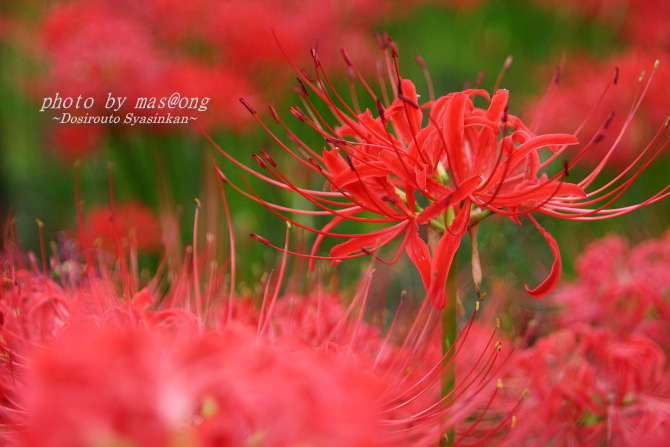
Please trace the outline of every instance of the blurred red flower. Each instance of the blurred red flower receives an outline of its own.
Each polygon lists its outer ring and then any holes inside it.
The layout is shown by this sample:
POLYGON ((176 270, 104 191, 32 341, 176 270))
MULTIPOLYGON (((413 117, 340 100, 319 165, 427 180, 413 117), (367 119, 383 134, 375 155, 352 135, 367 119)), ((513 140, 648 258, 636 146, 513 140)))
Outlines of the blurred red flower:
POLYGON ((108 206, 97 206, 90 209, 87 213, 87 222, 85 234, 88 239, 84 246, 93 246, 98 245, 106 251, 115 253, 118 249, 117 243, 123 242, 131 244, 141 253, 156 252, 161 246, 161 234, 159 220, 155 213, 147 206, 135 201, 116 204, 113 210, 108 206))
POLYGON ((652 73, 648 65, 663 53, 636 49, 625 53, 615 55, 603 61, 597 61, 592 58, 583 57, 570 62, 568 67, 561 71, 560 79, 555 91, 548 99, 535 100, 528 107, 531 111, 535 110, 537 126, 533 130, 578 132, 582 135, 601 134, 603 139, 583 156, 584 164, 596 167, 605 156, 608 161, 608 169, 619 171, 624 169, 638 157, 648 142, 649 138, 667 118, 670 96, 664 86, 670 82, 670 68, 662 62, 653 70, 654 82, 648 85, 647 79, 652 73), (608 79, 603 75, 609 71, 616 67, 616 83, 607 94, 603 95, 608 79), (633 117, 630 113, 631 104, 637 104, 644 89, 648 89, 633 117), (616 130, 626 126, 628 130, 623 134, 616 130), (577 103, 589 105, 575 110, 577 103), (602 130, 603 123, 609 121, 608 129, 602 130), (609 151, 615 145, 615 151, 609 151))
POLYGON ((668 404, 670 400, 670 375, 665 355, 661 347, 652 340, 639 333, 621 335, 612 329, 581 325, 574 326, 551 333, 539 339, 534 346, 518 353, 504 379, 513 398, 525 387, 529 392, 517 411, 515 428, 500 445, 526 445, 549 446, 579 445, 586 446, 615 445, 629 445, 662 446, 670 433, 668 404))
MULTIPOLYGON (((250 98, 279 99, 281 90, 274 86, 290 79, 292 71, 286 66, 285 57, 303 61, 308 55, 303 53, 304 42, 318 42, 322 57, 333 59, 338 56, 339 45, 346 45, 369 61, 374 46, 364 36, 381 21, 406 12, 418 2, 384 2, 377 0, 348 0, 335 3, 323 0, 306 3, 293 1, 275 2, 265 0, 216 2, 211 0, 184 2, 169 0, 149 0, 141 3, 125 1, 93 0, 68 0, 52 4, 30 5, 29 13, 10 18, 11 31, 20 50, 42 61, 43 69, 20 81, 33 98, 52 97, 57 94, 66 98, 92 98, 95 103, 91 108, 49 109, 50 119, 64 113, 87 118, 113 114, 122 118, 118 123, 103 123, 105 130, 128 131, 131 126, 121 124, 128 113, 147 116, 177 114, 198 118, 197 123, 211 130, 245 131, 251 121, 247 114, 241 113, 235 99, 241 95, 250 98), (145 109, 136 107, 138 98, 169 98, 173 93, 188 98, 209 99, 206 110, 162 107, 145 109), (108 96, 127 98, 123 106, 105 107, 108 96), (281 49, 274 42, 276 37, 281 43, 281 49)), ((173 131, 172 126, 154 125, 152 131, 173 131)), ((371 65, 365 68, 372 72, 376 67, 371 65)), ((67 147, 67 141, 54 147, 67 147)))
POLYGON ((591 244, 579 257, 576 264, 577 277, 574 281, 559 288, 550 300, 562 310, 556 317, 556 324, 560 327, 570 327, 584 324, 607 328, 619 334, 643 334, 656 342, 666 350, 670 348, 670 328, 667 324, 667 320, 670 316, 670 302, 667 298, 670 293, 670 230, 663 238, 645 241, 631 247, 624 238, 612 235, 591 244))
MULTIPOLYGON (((229 273, 215 266, 206 251, 143 281, 133 269, 123 268, 114 256, 90 256, 86 253, 71 253, 69 258, 52 257, 45 274, 59 280, 49 280, 42 272, 23 268, 15 253, 7 251, 2 255, 0 301, 0 439, 3 445, 32 446, 63 446, 129 442, 144 446, 162 446, 176 441, 185 446, 254 445, 282 446, 298 444, 344 446, 432 446, 449 427, 458 426, 462 437, 478 446, 479 421, 469 417, 476 408, 478 393, 493 397, 498 393, 490 378, 498 351, 492 341, 496 330, 489 330, 489 339, 476 338, 476 348, 465 339, 475 316, 465 325, 463 338, 456 339, 454 359, 466 346, 473 353, 480 349, 479 359, 463 365, 463 379, 447 397, 440 394, 440 380, 444 367, 439 347, 439 314, 428 305, 397 314, 390 328, 367 320, 372 273, 364 274, 352 300, 316 287, 308 295, 281 294, 283 271, 267 285, 261 303, 246 294, 239 295, 224 285, 229 273)), ((485 428, 485 440, 507 430, 505 425, 493 429, 485 428)), ((37 267, 33 256, 20 257, 37 267)))

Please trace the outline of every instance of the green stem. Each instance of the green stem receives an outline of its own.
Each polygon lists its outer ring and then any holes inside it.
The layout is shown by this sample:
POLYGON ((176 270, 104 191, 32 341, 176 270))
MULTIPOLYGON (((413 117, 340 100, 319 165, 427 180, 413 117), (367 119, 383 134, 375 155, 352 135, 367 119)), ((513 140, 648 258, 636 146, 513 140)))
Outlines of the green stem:
MULTIPOLYGON (((458 303, 456 282, 457 270, 457 261, 454 259, 449 270, 446 287, 447 300, 446 306, 442 311, 442 336, 441 345, 443 357, 442 364, 441 397, 445 397, 450 396, 455 388, 456 378, 455 350, 453 347, 455 343, 457 330, 458 303)), ((432 252, 434 253, 439 242, 439 237, 444 235, 444 230, 440 231, 430 226, 428 233, 428 242, 432 252)), ((455 439, 455 427, 451 427, 441 435, 439 445, 442 447, 452 446, 455 439)), ((449 208, 443 221, 448 227, 453 222, 455 215, 453 208, 449 208)), ((438 221, 441 219, 434 219, 433 221, 438 221)))
MULTIPOLYGON (((457 299, 456 274, 457 270, 456 261, 454 260, 449 273, 447 283, 447 302, 442 315, 442 339, 443 367, 442 386, 441 393, 442 397, 448 396, 454 391, 456 382, 456 373, 455 350, 454 346, 457 333, 457 313, 458 304, 457 299)), ((445 433, 440 443, 441 446, 449 446, 453 445, 455 438, 455 427, 451 426, 445 433)))

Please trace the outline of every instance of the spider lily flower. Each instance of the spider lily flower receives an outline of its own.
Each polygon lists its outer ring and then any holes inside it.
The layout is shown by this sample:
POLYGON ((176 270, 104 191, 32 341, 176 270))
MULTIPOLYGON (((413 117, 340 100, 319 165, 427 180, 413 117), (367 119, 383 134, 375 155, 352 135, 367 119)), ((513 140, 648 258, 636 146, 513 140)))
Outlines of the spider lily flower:
MULTIPOLYGON (((288 256, 284 256, 277 275, 270 274, 259 304, 247 294, 224 287, 227 276, 234 283, 234 248, 229 265, 218 265, 213 257, 214 233, 198 251, 198 204, 195 217, 194 243, 177 266, 163 265, 154 277, 145 279, 110 253, 87 257, 92 261, 75 278, 65 273, 64 263, 82 261, 85 255, 75 250, 65 262, 55 255, 40 269, 36 258, 16 250, 0 250, 0 396, 0 443, 4 445, 57 447, 75 445, 210 446, 227 445, 432 446, 453 426, 457 445, 488 445, 491 439, 508 437, 516 403, 503 415, 493 405, 502 391, 495 383, 514 345, 492 328, 475 321, 476 309, 448 353, 439 352, 440 313, 425 300, 417 310, 403 304, 386 327, 384 318, 369 319, 378 314, 369 295, 373 281, 373 267, 363 275, 352 299, 318 285, 306 294, 283 292, 283 281, 295 282, 286 271, 288 256), (459 370, 459 380, 451 392, 443 396, 439 391, 447 357, 459 370), (491 411, 500 423, 489 427, 491 411)), ((118 255, 135 256, 133 247, 118 255)), ((223 195, 228 224, 231 218, 223 195)))
POLYGON ((579 445, 633 445, 658 446, 666 444, 670 428, 668 422, 668 369, 666 357, 662 348, 650 338, 640 333, 622 335, 613 328, 576 325, 569 328, 556 330, 538 339, 535 345, 519 353, 508 370, 510 374, 503 379, 510 384, 506 391, 522 388, 529 390, 527 397, 516 413, 517 421, 515 429, 507 439, 497 445, 507 446, 526 445, 550 446, 579 445))
MULTIPOLYGON (((585 153, 600 141, 610 121, 604 123, 600 133, 571 156, 572 162, 559 161, 580 140, 573 134, 537 135, 518 117, 508 113, 508 90, 498 89, 491 95, 478 87, 421 102, 414 83, 401 77, 398 70, 398 56, 393 41, 386 36, 379 41, 386 54, 387 76, 381 79, 382 95, 376 95, 343 50, 343 55, 354 81, 359 81, 375 105, 375 110, 360 110, 354 93, 351 106, 332 86, 316 52, 312 50, 314 74, 298 69, 298 92, 304 107, 291 106, 290 113, 324 137, 325 147, 319 152, 305 143, 283 123, 271 106, 270 111, 276 122, 283 125, 297 149, 290 148, 265 125, 254 108, 243 98, 242 103, 285 151, 307 169, 324 177, 328 186, 321 191, 297 186, 266 151, 252 156, 265 173, 251 169, 219 148, 223 155, 243 170, 280 188, 298 193, 315 207, 310 210, 293 209, 269 202, 232 184, 234 188, 262 204, 289 222, 318 234, 308 258, 335 261, 369 255, 377 257, 380 249, 398 238, 402 241, 392 263, 405 251, 420 273, 429 298, 437 308, 443 308, 447 301, 445 286, 451 263, 465 233, 493 213, 507 216, 516 223, 526 214, 546 240, 555 258, 549 276, 535 288, 525 287, 533 297, 543 297, 555 287, 562 271, 558 242, 536 221, 535 212, 572 220, 594 220, 617 216, 663 199, 670 194, 670 186, 639 204, 618 208, 611 206, 667 145, 666 124, 632 164, 603 186, 591 189, 638 107, 654 74, 649 77, 614 143, 598 166, 582 180, 571 183, 565 179, 585 153), (333 231, 346 220, 379 225, 376 230, 356 234, 344 234, 333 231), (290 217, 293 213, 332 217, 323 228, 311 228, 290 217), (330 249, 329 256, 318 256, 318 249, 325 237, 346 239, 330 249), (424 228, 441 235, 436 243, 428 243, 424 228), (332 117, 326 117, 317 105, 318 101, 326 105, 332 117), (475 99, 488 103, 483 107, 475 105, 475 99)), ((273 245, 261 236, 251 235, 267 245, 273 245)), ((220 170, 221 178, 230 183, 220 170)))

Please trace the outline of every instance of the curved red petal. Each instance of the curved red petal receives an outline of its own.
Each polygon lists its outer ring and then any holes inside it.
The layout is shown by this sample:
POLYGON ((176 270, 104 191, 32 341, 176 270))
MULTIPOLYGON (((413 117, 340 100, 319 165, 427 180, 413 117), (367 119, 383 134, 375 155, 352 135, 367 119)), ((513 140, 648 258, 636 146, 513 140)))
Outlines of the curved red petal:
POLYGON ((431 220, 439 215, 443 212, 450 206, 461 202, 475 191, 477 187, 481 184, 481 177, 477 175, 467 179, 459 185, 459 187, 447 196, 441 198, 424 209, 417 218, 417 222, 422 225, 427 223, 431 220))
POLYGON ((377 230, 364 234, 356 235, 352 235, 352 238, 344 242, 333 247, 330 252, 330 257, 341 257, 345 256, 368 249, 375 249, 385 245, 406 230, 407 226, 407 222, 402 222, 393 226, 377 230))
POLYGON ((454 220, 452 226, 456 231, 452 232, 446 231, 438 243, 434 256, 431 263, 431 282, 428 291, 428 296, 432 303, 436 309, 441 309, 445 307, 447 302, 446 285, 449 273, 453 259, 459 247, 470 217, 470 206, 469 201, 466 201, 454 220))
POLYGON ((529 215, 530 218, 546 240, 554 256, 554 261, 549 275, 543 282, 534 289, 530 289, 528 285, 524 285, 528 293, 535 298, 542 298, 552 291, 556 286, 560 278, 562 270, 562 263, 559 248, 556 241, 535 219, 532 215, 529 215))
POLYGON ((431 280, 431 258, 430 251, 425 241, 420 238, 417 225, 414 222, 408 231, 409 231, 406 247, 406 251, 410 259, 414 264, 420 273, 425 289, 429 291, 431 280))

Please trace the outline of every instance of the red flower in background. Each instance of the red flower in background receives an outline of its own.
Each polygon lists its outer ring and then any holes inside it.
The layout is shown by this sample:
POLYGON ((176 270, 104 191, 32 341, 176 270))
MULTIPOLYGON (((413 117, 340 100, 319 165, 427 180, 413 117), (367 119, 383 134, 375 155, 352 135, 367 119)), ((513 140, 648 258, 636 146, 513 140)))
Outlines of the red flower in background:
MULTIPOLYGON (((604 1, 600 0, 588 1, 561 0, 536 2, 551 10, 561 9, 610 29, 618 36, 620 50, 604 58, 586 54, 570 63, 560 76, 561 80, 556 92, 541 117, 543 131, 573 131, 578 128, 587 133, 595 133, 609 114, 614 113, 613 125, 620 126, 630 118, 628 111, 631 103, 635 102, 644 86, 645 68, 651 60, 661 60, 661 65, 656 71, 657 79, 649 88, 646 98, 628 124, 630 130, 623 136, 610 132, 603 133, 603 143, 585 155, 584 161, 596 166, 612 144, 616 143, 618 147, 609 157, 613 169, 623 169, 640 153, 640 148, 646 146, 647 136, 655 131, 659 123, 667 118, 670 97, 665 86, 670 80, 670 70, 667 66, 667 57, 670 45, 670 3, 660 0, 638 2, 629 0, 604 1), (601 98, 602 73, 617 65, 619 82, 615 92, 601 98), (575 109, 575 104, 599 105, 594 111, 589 106, 581 111, 575 109)), ((544 100, 537 99, 531 109, 543 104, 544 100)))
POLYGON ((142 253, 155 252, 161 247, 161 237, 160 226, 157 215, 147 206, 136 202, 128 202, 115 205, 113 210, 106 206, 93 207, 87 214, 86 236, 90 239, 83 246, 99 246, 109 252, 117 252, 119 248, 117 244, 123 241, 130 244, 142 253))
POLYGON ((68 2, 56 4, 50 8, 43 21, 40 38, 47 66, 46 77, 41 80, 41 93, 51 96, 58 92, 63 97, 94 97, 96 101, 95 110, 70 110, 74 114, 105 112, 104 105, 108 93, 118 96, 136 97, 152 94, 143 90, 156 82, 168 67, 166 55, 162 50, 154 46, 151 32, 137 18, 109 9, 101 1, 87 2, 68 2))
MULTIPOLYGON (((616 31, 624 44, 632 46, 639 50, 643 48, 667 51, 670 47, 669 33, 670 29, 670 5, 665 0, 648 0, 642 1, 626 0, 530 0, 542 7, 554 11, 559 10, 564 13, 595 19, 599 24, 616 31)), ((661 54, 657 54, 653 57, 658 58, 661 54)))
MULTIPOLYGON (((609 147, 601 162, 585 178, 573 184, 564 181, 572 169, 603 137, 599 134, 562 164, 559 157, 568 157, 570 147, 578 143, 577 137, 570 134, 535 135, 519 118, 508 113, 506 90, 499 90, 491 97, 483 90, 465 90, 420 103, 414 83, 399 76, 394 42, 384 39, 381 43, 387 51, 389 79, 381 95, 375 94, 345 53, 344 58, 376 105, 376 112, 359 110, 358 99, 354 97, 351 106, 333 89, 319 58, 314 51, 314 75, 299 69, 299 93, 305 109, 295 106, 290 109, 293 115, 320 134, 328 145, 319 154, 284 125, 297 149, 290 148, 273 135, 274 139, 303 167, 324 177, 329 191, 297 187, 266 151, 252 157, 269 174, 263 175, 247 167, 220 149, 227 158, 246 171, 283 189, 295 192, 312 204, 311 210, 285 208, 244 192, 296 226, 310 230, 318 235, 309 257, 335 261, 373 254, 397 238, 403 238, 394 261, 404 249, 419 271, 430 299, 438 309, 446 305, 445 285, 451 263, 465 232, 491 213, 506 215, 518 224, 521 216, 527 215, 546 239, 555 257, 550 276, 536 288, 527 290, 535 297, 544 296, 555 287, 561 272, 561 262, 557 243, 540 225, 532 214, 537 212, 566 219, 583 220, 602 219, 626 213, 670 195, 669 187, 639 204, 618 208, 610 207, 667 145, 664 128, 629 166, 611 181, 596 189, 591 188, 617 145, 609 147), (335 227, 347 221, 375 224, 382 227, 365 233, 345 234, 333 232, 335 227), (287 212, 332 217, 323 228, 311 228, 286 215, 287 212), (330 256, 317 256, 317 250, 326 236, 347 239, 330 250, 330 256), (442 234, 438 242, 429 246, 420 230, 426 227, 442 234), (325 104, 333 118, 327 118, 315 104, 316 100, 325 104), (487 108, 474 106, 475 96, 489 103, 487 108)), ((638 97, 618 136, 623 136, 639 104, 638 97)), ((243 98, 244 105, 262 123, 253 107, 243 98)), ((270 245, 269 241, 254 235, 256 239, 270 245)), ((273 117, 282 124, 275 111, 271 109, 273 117)))
POLYGON ((516 427, 500 445, 566 446, 636 445, 659 446, 664 445, 670 432, 669 418, 670 386, 667 361, 662 349, 652 340, 642 334, 622 335, 610 329, 576 325, 544 336, 531 347, 518 354, 503 379, 511 393, 512 401, 522 389, 528 389, 527 396, 516 413, 516 427))
MULTIPOLYGON (((35 98, 53 97, 57 93, 66 98, 93 98, 96 104, 90 108, 53 109, 49 119, 64 112, 83 117, 115 115, 125 118, 126 113, 154 116, 189 112, 205 128, 237 132, 244 131, 251 120, 234 101, 237 97, 278 99, 278 90, 273 86, 290 78, 291 70, 286 67, 284 56, 272 42, 277 35, 291 59, 301 60, 305 42, 318 42, 323 58, 338 54, 333 42, 346 45, 368 61, 373 46, 363 37, 379 22, 408 10, 407 2, 382 2, 374 0, 332 2, 321 0, 308 3, 292 1, 274 2, 265 0, 216 2, 211 0, 184 2, 169 0, 150 0, 142 3, 104 0, 70 0, 44 6, 30 5, 32 16, 37 18, 34 24, 22 18, 13 22, 17 44, 44 62, 44 69, 22 81, 27 91, 35 98), (210 98, 207 109, 135 108, 138 98, 168 98, 175 93, 186 98, 210 98), (104 108, 109 95, 128 98, 121 108, 104 108)), ((130 127, 105 123, 105 128, 117 130, 130 127)), ((155 125, 153 131, 171 129, 169 125, 155 125)))
POLYGON ((622 237, 611 235, 590 244, 577 259, 575 280, 560 285, 547 299, 545 309, 536 312, 531 346, 516 351, 500 375, 505 386, 491 411, 507 413, 512 405, 516 405, 520 392, 527 395, 515 413, 517 425, 499 445, 557 446, 574 445, 585 446, 624 445, 664 446, 670 433, 670 366, 667 360, 669 337, 668 322, 670 250, 669 233, 661 238, 645 241, 632 245, 622 237))
POLYGON ((559 327, 570 327, 586 324, 610 329, 619 334, 643 334, 667 349, 670 345, 670 326, 666 323, 670 315, 670 278, 667 274, 670 270, 670 230, 663 238, 656 240, 648 240, 631 247, 624 238, 613 235, 592 243, 578 259, 576 265, 577 278, 574 282, 562 286, 552 297, 551 301, 562 309, 556 319, 559 327))
POLYGON ((670 81, 670 68, 662 62, 653 72, 656 79, 649 85, 646 80, 652 73, 647 69, 649 62, 660 56, 659 52, 636 50, 614 56, 602 63, 585 58, 573 61, 561 73, 559 82, 554 93, 546 100, 538 100, 528 108, 537 110, 537 127, 545 131, 564 131, 577 132, 581 135, 591 135, 600 132, 602 141, 584 154, 584 162, 596 167, 604 157, 608 157, 609 167, 613 170, 623 170, 640 155, 641 149, 647 145, 649 137, 667 117, 670 97, 665 87, 670 81), (605 85, 603 73, 610 71, 615 66, 617 82, 606 95, 601 94, 605 85), (608 120, 612 129, 628 126, 625 134, 611 131, 599 131, 603 124, 608 120), (630 114, 631 104, 636 104, 645 88, 649 88, 634 116, 630 114), (576 103, 590 106, 575 110, 576 103), (614 144, 616 149, 609 153, 614 144))
POLYGON ((51 151, 55 152, 59 159, 63 160, 64 162, 71 163, 94 152, 99 148, 104 130, 101 126, 93 124, 89 125, 63 124, 58 124, 51 127, 48 143, 48 146, 51 151))

